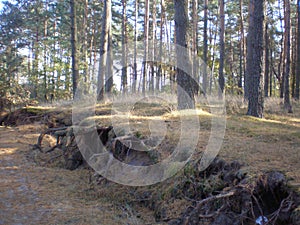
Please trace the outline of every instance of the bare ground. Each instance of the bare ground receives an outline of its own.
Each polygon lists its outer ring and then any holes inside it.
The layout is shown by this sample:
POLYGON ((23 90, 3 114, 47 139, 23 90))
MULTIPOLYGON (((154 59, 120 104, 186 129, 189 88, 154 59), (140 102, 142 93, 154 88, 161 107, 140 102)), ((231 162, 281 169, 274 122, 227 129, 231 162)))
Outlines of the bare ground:
POLYGON ((30 145, 36 142, 38 136, 41 130, 40 124, 19 126, 14 128, 0 127, 0 199, 0 224, 6 225, 11 224, 144 224, 143 218, 137 218, 130 208, 120 201, 117 205, 111 197, 105 194, 101 196, 93 191, 89 183, 89 171, 82 169, 71 171, 60 168, 53 168, 37 166, 29 157, 31 149, 30 145))

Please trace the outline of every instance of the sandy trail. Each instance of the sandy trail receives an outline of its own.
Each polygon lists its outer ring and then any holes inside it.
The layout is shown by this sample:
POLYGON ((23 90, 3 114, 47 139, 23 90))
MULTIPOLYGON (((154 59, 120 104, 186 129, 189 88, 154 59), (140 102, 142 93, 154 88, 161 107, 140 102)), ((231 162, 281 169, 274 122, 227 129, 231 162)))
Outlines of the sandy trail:
POLYGON ((0 127, 0 220, 0 224, 7 225, 12 224, 16 225, 27 224, 129 224, 138 224, 142 222, 132 217, 130 219, 122 207, 116 206, 105 196, 94 199, 93 194, 89 192, 88 175, 86 170, 82 170, 70 171, 58 168, 49 168, 37 166, 33 161, 28 158, 31 150, 30 144, 36 143, 37 138, 41 128, 37 125, 26 125, 13 128, 0 127))

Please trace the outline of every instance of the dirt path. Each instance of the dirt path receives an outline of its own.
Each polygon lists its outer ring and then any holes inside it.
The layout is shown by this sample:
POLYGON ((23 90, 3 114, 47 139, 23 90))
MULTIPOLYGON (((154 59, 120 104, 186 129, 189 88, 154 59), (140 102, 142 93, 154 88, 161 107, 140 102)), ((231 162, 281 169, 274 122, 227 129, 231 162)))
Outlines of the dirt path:
POLYGON ((89 186, 87 170, 82 170, 70 171, 58 168, 53 168, 39 167, 27 157, 31 150, 30 145, 36 142, 39 131, 39 125, 26 125, 13 128, 8 128, 0 127, 0 222, 1 225, 42 224, 145 224, 141 219, 135 218, 134 214, 123 205, 118 205, 114 204, 110 201, 109 196, 99 196, 95 197, 89 186))

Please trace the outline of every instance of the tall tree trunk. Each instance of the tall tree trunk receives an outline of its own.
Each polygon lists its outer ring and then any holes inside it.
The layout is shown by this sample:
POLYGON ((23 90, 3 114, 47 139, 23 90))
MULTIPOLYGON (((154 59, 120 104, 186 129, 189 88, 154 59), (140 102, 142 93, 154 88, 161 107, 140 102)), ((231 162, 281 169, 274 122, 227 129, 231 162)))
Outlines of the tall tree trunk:
POLYGON ((123 94, 127 93, 127 25, 126 6, 127 2, 126 0, 122 0, 122 8, 123 6, 122 15, 122 83, 122 90, 123 94))
MULTIPOLYGON (((194 78, 196 82, 194 82, 194 93, 197 94, 199 93, 199 87, 198 83, 200 79, 199 76, 199 69, 198 50, 198 0, 193 0, 192 5, 192 13, 193 21, 192 26, 193 24, 192 35, 192 39, 193 46, 192 50, 193 68, 193 78, 194 78)), ((206 81, 207 84, 206 64, 207 60, 206 61, 204 67, 205 73, 204 71, 203 77, 206 81)), ((204 45, 207 45, 207 36, 205 41, 204 39, 204 45)), ((206 25, 206 33, 207 31, 207 23, 206 25)), ((204 0, 206 1, 208 0, 204 0)))
POLYGON ((207 29, 208 25, 208 0, 204 0, 204 20, 203 37, 203 61, 204 65, 203 72, 203 92, 205 96, 207 93, 207 83, 208 85, 207 78, 207 74, 208 56, 208 33, 207 29))
POLYGON ((269 59, 270 57, 269 71, 270 75, 269 73, 269 96, 272 97, 273 95, 273 78, 274 74, 272 69, 273 61, 273 52, 271 47, 269 50, 270 55, 269 59))
POLYGON ((144 25, 144 45, 145 43, 144 50, 143 68, 142 86, 142 92, 144 96, 146 92, 147 72, 147 67, 149 44, 149 0, 145 0, 145 8, 144 25))
MULTIPOLYGON (((43 52, 44 56, 43 55, 44 60, 43 65, 43 76, 44 74, 43 78, 44 100, 47 101, 48 101, 48 95, 47 78, 47 49, 46 44, 44 44, 44 48, 43 52)), ((44 22, 44 38, 47 39, 48 31, 47 33, 48 27, 48 22, 47 18, 44 22)))
POLYGON ((188 45, 188 29, 189 25, 188 16, 188 11, 187 4, 188 0, 174 0, 175 14, 176 41, 177 68, 177 85, 178 107, 179 110, 184 109, 191 109, 195 108, 195 102, 193 90, 193 85, 191 75, 192 70, 187 47, 188 45))
POLYGON ((89 80, 88 61, 87 62, 88 56, 88 44, 87 35, 89 31, 88 30, 88 0, 84 0, 84 8, 83 25, 83 32, 84 30, 83 39, 82 51, 83 53, 82 57, 83 65, 84 70, 83 68, 84 81, 85 81, 87 85, 90 83, 89 80))
POLYGON ((247 76, 247 82, 249 94, 248 100, 248 110, 247 115, 258 117, 263 117, 263 95, 262 90, 263 86, 264 64, 264 53, 263 49, 264 43, 264 16, 265 0, 250 0, 249 6, 250 18, 249 29, 247 41, 247 76))
POLYGON ((280 42, 280 46, 281 48, 280 53, 280 57, 278 65, 277 79, 278 79, 280 90, 280 98, 284 98, 284 85, 285 65, 286 61, 283 59, 285 59, 285 55, 284 54, 286 53, 284 47, 285 46, 284 39, 284 30, 282 18, 283 18, 281 14, 281 2, 282 1, 278 0, 279 15, 280 21, 280 27, 282 32, 282 36, 280 42))
POLYGON ((77 42, 77 26, 76 7, 76 0, 70 0, 70 7, 71 13, 70 11, 71 21, 71 34, 72 62, 72 72, 73 90, 73 97, 74 99, 75 95, 78 85, 79 80, 78 61, 77 42))
MULTIPOLYGON (((40 53, 39 38, 40 33, 39 32, 39 19, 37 19, 37 23, 36 30, 35 39, 33 43, 34 54, 34 58, 32 66, 33 66, 32 70, 33 74, 33 80, 32 78, 33 84, 33 98, 37 98, 38 97, 37 94, 38 90, 37 90, 39 74, 39 57, 40 53)), ((39 10, 37 7, 35 10, 36 15, 38 16, 39 14, 39 10)))
MULTIPOLYGON (((211 59, 212 63, 211 70, 211 75, 209 79, 209 91, 210 95, 212 93, 213 83, 214 81, 215 83, 214 75, 215 73, 216 57, 217 40, 218 32, 214 30, 214 24, 212 23, 211 22, 210 29, 210 42, 211 50, 210 50, 212 53, 211 59)), ((215 26, 218 27, 218 21, 216 21, 216 25, 215 26)))
POLYGON ((265 30, 265 69, 264 86, 264 97, 268 97, 269 85, 269 44, 268 27, 268 23, 266 23, 265 30))
POLYGON ((160 36, 159 53, 159 67, 157 72, 156 81, 156 90, 159 91, 162 81, 162 66, 163 42, 164 29, 165 19, 165 4, 164 0, 161 0, 160 5, 161 12, 160 21, 160 36))
MULTIPOLYGON (((56 52, 57 54, 56 45, 56 41, 54 40, 52 48, 52 55, 50 61, 50 63, 53 69, 54 68, 56 67, 56 59, 57 57, 56 52)), ((51 102, 54 98, 55 94, 55 74, 57 74, 57 70, 53 70, 52 72, 51 83, 51 102)), ((55 35, 56 29, 56 22, 57 24, 56 18, 55 18, 53 26, 54 33, 55 35)))
POLYGON ((155 61, 156 49, 156 14, 156 0, 153 0, 152 20, 152 44, 151 48, 152 52, 151 63, 151 71, 150 88, 151 92, 154 93, 154 80, 156 65, 155 61))
POLYGON ((291 36, 290 17, 290 0, 284 0, 284 8, 285 33, 285 37, 284 41, 285 45, 285 61, 284 88, 284 108, 290 113, 292 113, 292 107, 290 101, 290 85, 289 81, 290 75, 290 66, 291 62, 290 57, 290 44, 291 46, 290 40, 291 36))
POLYGON ((139 0, 136 0, 135 3, 135 22, 134 39, 134 62, 133 75, 132 88, 132 92, 135 93, 136 93, 137 76, 137 40, 138 36, 137 32, 138 30, 137 26, 138 22, 138 8, 139 0))
POLYGON ((240 30, 241 34, 240 41, 240 53, 239 64, 240 62, 239 69, 239 75, 238 86, 240 90, 239 89, 239 94, 242 94, 243 82, 243 77, 245 81, 245 37, 244 24, 243 7, 243 0, 240 0, 240 13, 239 11, 240 17, 240 30))
POLYGON ((225 49, 225 9, 224 11, 225 5, 225 1, 223 0, 219 0, 220 10, 220 53, 219 78, 219 98, 223 98, 225 82, 224 75, 224 67, 225 49))
POLYGON ((291 24, 291 58, 291 92, 292 98, 295 98, 295 93, 296 75, 296 60, 297 62, 296 53, 296 31, 295 24, 291 24))
POLYGON ((297 66, 296 79, 295 96, 296 99, 299 100, 300 90, 300 0, 297 0, 297 33, 297 66))
POLYGON ((71 83, 70 79, 71 81, 70 76, 70 58, 68 55, 67 60, 64 67, 65 77, 65 87, 64 87, 67 94, 70 95, 71 95, 70 92, 70 81, 71 83))
POLYGON ((108 97, 109 96, 110 96, 112 91, 113 85, 113 61, 112 36, 112 29, 111 24, 112 18, 111 9, 111 0, 107 2, 109 3, 109 13, 107 17, 108 17, 107 19, 109 23, 108 35, 107 56, 107 65, 105 75, 105 91, 108 97))
POLYGON ((107 92, 108 81, 106 75, 107 77, 108 68, 110 67, 109 56, 109 49, 111 22, 111 0, 107 0, 105 1, 104 2, 104 10, 102 20, 101 42, 100 45, 100 60, 98 74, 98 82, 97 86, 98 88, 97 93, 98 91, 98 98, 97 96, 98 101, 100 101, 104 99, 104 92, 107 92))

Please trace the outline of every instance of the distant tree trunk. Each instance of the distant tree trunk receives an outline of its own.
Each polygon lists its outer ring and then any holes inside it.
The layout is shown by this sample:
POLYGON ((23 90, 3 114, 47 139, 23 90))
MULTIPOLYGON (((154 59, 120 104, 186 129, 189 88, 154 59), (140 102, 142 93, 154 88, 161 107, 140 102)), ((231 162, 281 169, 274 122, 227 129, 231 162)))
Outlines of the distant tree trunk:
POLYGON ((122 5, 123 9, 122 16, 122 90, 123 94, 127 93, 127 25, 126 6, 126 0, 122 0, 122 5))
MULTIPOLYGON (((45 44, 44 46, 44 50, 42 51, 44 51, 43 55, 44 53, 43 72, 44 74, 43 78, 44 100, 47 101, 48 101, 48 95, 47 78, 47 48, 45 44)), ((48 22, 47 18, 44 22, 44 38, 47 39, 48 31, 47 33, 48 27, 48 22)))
MULTIPOLYGON (((52 55, 50 61, 50 63, 53 69, 54 68, 56 67, 56 61, 57 53, 56 46, 56 42, 54 39, 53 45, 51 49, 52 55)), ((55 94, 55 74, 59 73, 58 72, 57 70, 53 70, 52 72, 51 83, 51 96, 52 98, 51 103, 53 99, 55 94)), ((54 21, 53 28, 54 32, 56 32, 56 22, 57 24, 56 17, 54 21)))
POLYGON ((239 11, 240 17, 240 29, 241 33, 240 44, 240 50, 239 48, 240 53, 239 64, 240 62, 239 69, 239 75, 238 86, 240 90, 239 89, 239 94, 242 94, 243 82, 243 77, 245 80, 245 37, 244 24, 243 7, 243 0, 240 0, 240 13, 239 11))
MULTIPOLYGON (((34 57, 32 65, 33 66, 32 70, 33 74, 32 82, 33 86, 33 92, 32 96, 33 98, 37 98, 38 97, 37 95, 38 89, 37 91, 38 86, 39 70, 39 64, 40 50, 39 41, 40 43, 39 23, 39 19, 37 19, 37 25, 36 30, 35 39, 33 43, 34 57)), ((36 16, 39 16, 39 10, 37 7, 35 10, 36 16)))
POLYGON ((193 85, 191 75, 191 63, 189 57, 187 46, 188 38, 188 29, 189 25, 188 20, 188 15, 187 0, 174 0, 175 14, 176 41, 177 47, 176 46, 177 64, 177 85, 178 107, 179 110, 184 109, 191 109, 195 108, 195 102, 193 89, 193 85))
POLYGON ((264 53, 263 49, 264 43, 264 16, 265 0, 250 0, 249 6, 250 6, 249 13, 250 11, 250 20, 248 36, 247 41, 247 78, 248 82, 247 82, 249 94, 248 100, 248 110, 247 115, 258 117, 263 117, 263 96, 262 92, 263 84, 263 77, 264 53))
MULTIPOLYGON (((291 94, 292 98, 295 98, 295 93, 296 75, 296 60, 297 62, 296 53, 296 48, 297 44, 296 43, 296 24, 291 24, 291 94)), ((294 23, 294 20, 293 21, 294 23)))
POLYGON ((224 75, 224 67, 225 49, 225 9, 224 11, 225 5, 225 1, 223 0, 219 0, 220 10, 220 53, 219 78, 219 98, 223 98, 225 82, 224 75))
MULTIPOLYGON (((197 95, 199 92, 199 87, 198 83, 200 79, 199 78, 199 69, 198 50, 198 0, 193 0, 192 9, 193 24, 192 35, 192 39, 193 46, 192 50, 193 68, 193 78, 198 82, 194 82, 194 93, 197 95)), ((206 71, 206 67, 204 64, 204 68, 205 72, 203 74, 203 79, 205 79, 206 80, 205 82, 207 83, 207 76, 206 71)), ((206 45, 207 48, 207 36, 205 41, 205 38, 204 41, 204 46, 206 45)), ((206 33, 207 31, 207 23, 206 25, 206 33)), ((208 60, 206 60, 205 65, 207 61, 208 60)), ((208 0, 204 0, 206 1, 208 0)))
POLYGON ((82 48, 83 56, 82 58, 84 70, 83 75, 84 73, 84 81, 88 84, 90 83, 88 67, 88 60, 87 62, 88 56, 88 39, 87 41, 88 35, 88 0, 84 0, 84 8, 83 25, 83 32, 84 30, 83 37, 83 43, 82 48))
POLYGON ((105 76, 106 76, 108 69, 109 66, 110 68, 109 55, 108 57, 109 46, 110 30, 111 24, 110 26, 111 20, 111 0, 107 0, 105 1, 104 2, 104 10, 102 20, 101 42, 100 45, 100 59, 98 75, 98 82, 97 86, 98 88, 97 93, 98 91, 98 98, 97 96, 98 101, 100 101, 104 99, 104 91, 107 92, 107 82, 108 82, 105 76))
POLYGON ((291 33, 290 20, 290 0, 284 0, 284 5, 285 11, 284 9, 285 33, 285 39, 284 37, 285 43, 284 41, 285 47, 285 71, 284 78, 284 108, 290 113, 292 113, 292 107, 290 101, 290 85, 289 81, 290 75, 290 67, 291 63, 290 56, 290 44, 291 33))
POLYGON ((163 42, 164 27, 165 21, 165 4, 164 0, 161 0, 160 5, 161 10, 160 21, 160 36, 159 53, 159 65, 157 74, 156 79, 156 89, 158 92, 160 88, 160 84, 162 83, 162 66, 163 42))
POLYGON ((281 1, 279 0, 278 3, 279 11, 280 23, 280 27, 282 32, 282 36, 280 42, 280 48, 281 48, 280 52, 280 56, 278 66, 277 79, 279 83, 280 91, 280 98, 284 98, 284 77, 285 71, 284 73, 285 67, 285 60, 284 39, 284 31, 282 19, 283 18, 281 14, 281 1))
POLYGON ((71 37, 72 55, 72 71, 73 89, 73 97, 74 99, 75 95, 78 85, 79 79, 78 62, 77 43, 77 29, 76 10, 76 0, 70 0, 71 19, 71 37))
POLYGON ((297 33, 297 63, 296 78, 295 97, 298 101, 299 100, 300 90, 300 0, 297 0, 297 33))
POLYGON ((70 60, 71 62, 69 55, 67 58, 67 63, 66 61, 64 69, 65 73, 65 91, 69 94, 67 95, 71 95, 70 88, 71 79, 70 76, 71 75, 70 70, 70 60))
POLYGON ((149 0, 145 0, 145 8, 144 25, 144 52, 143 67, 143 71, 142 88, 142 92, 144 96, 146 92, 147 74, 147 67, 149 44, 149 0))
POLYGON ((268 23, 266 23, 265 30, 265 69, 264 86, 264 96, 266 97, 270 96, 268 95, 269 87, 269 44, 268 27, 268 23))
POLYGON ((132 92, 135 93, 136 93, 137 76, 137 40, 138 36, 137 32, 138 16, 138 8, 139 0, 136 0, 135 3, 135 23, 134 40, 134 62, 133 75, 132 88, 132 92))
POLYGON ((203 92, 205 96, 207 93, 207 83, 208 85, 207 76, 208 78, 207 74, 208 56, 208 33, 207 29, 208 25, 208 0, 204 0, 204 20, 203 37, 203 61, 204 65, 203 72, 203 92))
POLYGON ((156 65, 154 58, 155 60, 156 50, 156 21, 156 2, 157 4, 156 0, 153 0, 152 18, 152 47, 151 67, 151 71, 150 88, 151 92, 154 93, 154 89, 155 85, 154 86, 154 81, 156 65))
POLYGON ((108 29, 108 33, 107 37, 108 39, 107 52, 107 65, 105 75, 105 91, 108 96, 110 96, 112 91, 113 85, 113 59, 112 40, 112 30, 111 23, 112 19, 111 8, 111 0, 109 0, 107 4, 109 3, 108 10, 107 18, 109 25, 108 29))
MULTIPOLYGON (((209 92, 211 95, 212 91, 212 85, 215 80, 214 79, 214 75, 216 60, 216 52, 217 40, 218 32, 214 30, 214 26, 212 22, 210 28, 211 37, 210 40, 211 51, 212 53, 211 61, 212 61, 211 71, 211 75, 209 81, 209 92), (213 34, 215 35, 212 35, 213 34)), ((218 27, 218 21, 217 21, 215 26, 218 27)))
POLYGON ((270 74, 269 79, 270 77, 269 84, 269 96, 272 97, 273 95, 273 78, 275 82, 274 76, 273 65, 273 51, 271 47, 270 50, 270 69, 269 67, 270 74))

